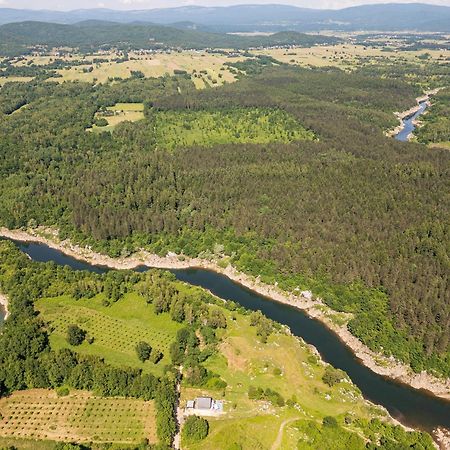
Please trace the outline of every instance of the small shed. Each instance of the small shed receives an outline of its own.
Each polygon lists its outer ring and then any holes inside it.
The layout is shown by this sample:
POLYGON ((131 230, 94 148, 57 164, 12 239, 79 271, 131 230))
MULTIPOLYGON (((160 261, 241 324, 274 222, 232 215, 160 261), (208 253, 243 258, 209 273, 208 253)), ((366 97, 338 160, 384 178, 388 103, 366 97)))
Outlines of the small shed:
POLYGON ((188 400, 186 406, 186 408, 191 409, 193 409, 195 407, 195 403, 194 400, 188 400))

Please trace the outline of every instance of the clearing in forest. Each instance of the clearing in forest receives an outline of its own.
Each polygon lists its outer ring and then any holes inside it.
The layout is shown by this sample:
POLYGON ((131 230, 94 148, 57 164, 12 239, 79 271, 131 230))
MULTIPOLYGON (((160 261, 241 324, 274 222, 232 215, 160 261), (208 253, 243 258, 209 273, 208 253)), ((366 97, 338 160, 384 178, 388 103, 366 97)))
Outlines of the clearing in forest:
POLYGON ((168 313, 155 315, 153 305, 148 305, 142 297, 135 293, 130 293, 108 307, 103 305, 104 298, 102 294, 90 299, 84 299, 76 300, 69 296, 64 296, 55 298, 41 299, 35 304, 44 321, 49 322, 50 336, 50 342, 53 349, 71 348, 81 353, 100 356, 107 362, 119 366, 125 365, 140 368, 147 372, 161 374, 164 366, 170 362, 169 347, 181 325, 171 320, 168 313), (137 358, 136 345, 141 341, 145 341, 155 350, 161 351, 164 356, 157 364, 147 361, 143 363, 137 358), (88 338, 94 338, 91 344, 86 340, 80 345, 76 347, 70 346, 66 339, 67 329, 70 324, 76 324, 87 332, 88 338))
POLYGON ((83 391, 73 391, 69 395, 59 397, 53 390, 36 389, 16 392, 10 396, 0 399, 0 436, 4 438, 12 437, 18 438, 48 439, 56 441, 97 442, 114 442, 128 444, 141 442, 145 438, 154 444, 157 440, 156 435, 155 411, 153 402, 126 398, 102 398, 83 391))
POLYGON ((93 126, 89 131, 112 131, 119 123, 127 121, 134 122, 144 119, 144 105, 141 103, 118 103, 112 107, 108 107, 97 112, 95 116, 95 122, 93 126))
POLYGON ((171 150, 181 147, 198 146, 213 146, 218 144, 247 143, 263 144, 274 142, 281 142, 286 143, 301 140, 314 140, 314 132, 304 128, 294 117, 285 111, 279 109, 259 108, 236 108, 236 109, 212 111, 165 111, 157 112, 154 117, 155 123, 156 141, 160 147, 171 150))

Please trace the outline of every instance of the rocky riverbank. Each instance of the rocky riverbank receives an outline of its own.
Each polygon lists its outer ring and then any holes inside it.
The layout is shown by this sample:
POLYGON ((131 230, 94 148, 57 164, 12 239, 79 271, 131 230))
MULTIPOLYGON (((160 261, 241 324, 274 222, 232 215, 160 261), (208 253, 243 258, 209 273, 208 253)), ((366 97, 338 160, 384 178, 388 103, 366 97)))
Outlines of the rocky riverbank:
MULTIPOLYGON (((398 135, 402 131, 404 127, 403 121, 411 117, 419 111, 421 107, 421 103, 427 102, 427 106, 431 106, 430 98, 438 92, 441 88, 436 88, 436 89, 425 91, 424 95, 420 96, 416 98, 416 105, 405 111, 401 112, 395 112, 394 114, 399 121, 399 125, 393 129, 386 132, 386 136, 390 137, 394 137, 398 135)), ((408 136, 408 140, 412 137, 410 136, 412 135, 408 136)))

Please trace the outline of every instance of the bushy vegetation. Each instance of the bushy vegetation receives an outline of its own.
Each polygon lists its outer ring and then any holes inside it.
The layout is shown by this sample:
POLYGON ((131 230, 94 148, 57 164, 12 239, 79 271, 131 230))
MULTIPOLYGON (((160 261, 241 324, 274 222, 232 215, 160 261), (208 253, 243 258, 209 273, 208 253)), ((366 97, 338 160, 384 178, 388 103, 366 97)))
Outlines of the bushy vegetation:
POLYGON ((147 342, 141 341, 136 346, 136 352, 139 359, 143 362, 147 361, 150 357, 152 352, 152 348, 147 342))
POLYGON ((187 418, 184 424, 182 431, 182 438, 188 442, 197 442, 202 440, 207 437, 209 429, 209 425, 207 420, 201 417, 193 415, 187 418))
POLYGON ((276 406, 284 406, 285 402, 282 396, 277 392, 269 388, 264 389, 260 387, 256 387, 250 386, 248 393, 249 399, 254 400, 264 400, 269 401, 276 406))
POLYGON ((346 376, 344 372, 338 369, 336 369, 331 366, 327 366, 325 369, 324 375, 322 377, 322 381, 326 384, 331 387, 340 382, 346 376))
POLYGON ((293 426, 305 436, 297 442, 297 449, 302 450, 321 448, 332 448, 338 450, 359 450, 370 449, 374 450, 379 448, 388 449, 413 448, 424 449, 433 448, 433 442, 429 436, 405 432, 403 428, 399 426, 394 427, 385 425, 377 419, 367 422, 361 421, 356 424, 364 434, 370 439, 368 443, 359 434, 350 432, 346 428, 344 423, 340 423, 335 417, 328 416, 323 419, 322 425, 312 421, 298 421, 293 426))
MULTIPOLYGON (((302 70, 274 66, 257 75, 217 89, 195 92, 189 81, 181 77, 152 80, 134 80, 96 87, 78 82, 57 86, 51 83, 7 85, 0 91, 0 109, 10 113, 25 104, 29 106, 12 115, 1 115, 0 224, 12 228, 44 224, 59 227, 61 235, 114 256, 126 256, 139 246, 164 255, 167 251, 210 257, 226 255, 237 268, 287 290, 309 289, 332 308, 354 314, 348 328, 368 346, 409 363, 415 371, 427 369, 446 376, 450 374, 448 265, 447 205, 449 153, 444 151, 424 152, 422 146, 401 143, 383 137, 383 130, 395 124, 394 110, 409 109, 420 89, 402 81, 363 74, 345 74, 336 69, 302 70), (219 115, 248 110, 282 111, 315 133, 317 140, 267 144, 241 143, 172 149, 171 153, 158 147, 151 116, 184 117, 212 111, 219 115), (145 103, 147 120, 122 124, 112 133, 86 133, 96 111, 119 102, 145 103)), ((182 309, 156 297, 154 310, 169 311, 175 317, 183 317, 182 309)), ((116 289, 111 289, 112 299, 122 294, 116 289)))
POLYGON ((197 146, 212 146, 220 144, 250 143, 291 142, 297 140, 313 140, 314 134, 310 131, 306 130, 291 116, 282 110, 249 108, 235 108, 228 110, 214 111, 161 111, 151 115, 155 132, 156 145, 161 148, 173 150, 179 148, 197 146))
POLYGON ((69 325, 67 331, 67 341, 70 345, 75 346, 81 345, 81 344, 84 340, 86 336, 86 331, 82 329, 76 325, 69 325))

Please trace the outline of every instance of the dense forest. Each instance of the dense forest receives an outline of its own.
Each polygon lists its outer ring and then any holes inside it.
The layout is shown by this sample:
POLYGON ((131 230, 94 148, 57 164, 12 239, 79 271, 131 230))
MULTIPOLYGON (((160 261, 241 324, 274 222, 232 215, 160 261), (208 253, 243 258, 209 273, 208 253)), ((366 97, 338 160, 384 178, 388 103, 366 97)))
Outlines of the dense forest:
POLYGON ((144 24, 122 24, 98 21, 87 21, 72 25, 68 25, 39 22, 31 22, 13 23, 0 26, 0 55, 20 55, 28 49, 44 47, 48 50, 63 47, 77 48, 84 52, 91 52, 116 48, 123 50, 141 49, 182 48, 194 49, 217 48, 226 48, 247 49, 252 47, 286 45, 312 46, 311 45, 337 42, 338 38, 321 36, 314 36, 296 32, 284 31, 270 35, 256 36, 243 36, 213 33, 193 30, 185 30, 162 25, 144 24))
POLYGON ((450 153, 442 150, 427 151, 419 144, 401 143, 383 136, 383 130, 396 124, 392 111, 408 109, 420 91, 418 87, 393 79, 382 79, 365 74, 346 74, 336 69, 308 70, 281 67, 264 69, 261 74, 220 88, 199 92, 182 76, 152 80, 130 80, 108 85, 33 83, 8 85, 0 90, 0 224, 12 228, 41 225, 58 226, 62 235, 116 256, 128 254, 140 246, 164 255, 168 250, 201 256, 224 255, 238 268, 289 290, 307 287, 334 309, 355 313, 348 327, 369 347, 390 354, 410 364, 414 370, 430 369, 441 375, 450 376, 450 335, 448 234, 450 153), (182 147, 169 151, 159 148, 154 118, 160 112, 219 111, 247 108, 283 109, 316 136, 315 140, 263 144, 243 143, 182 147), (87 133, 98 110, 121 102, 143 102, 147 119, 117 126, 113 133, 87 133))
POLYGON ((415 133, 418 141, 426 144, 433 143, 450 143, 450 88, 446 88, 441 90, 432 98, 432 106, 421 119, 422 125, 415 133))

